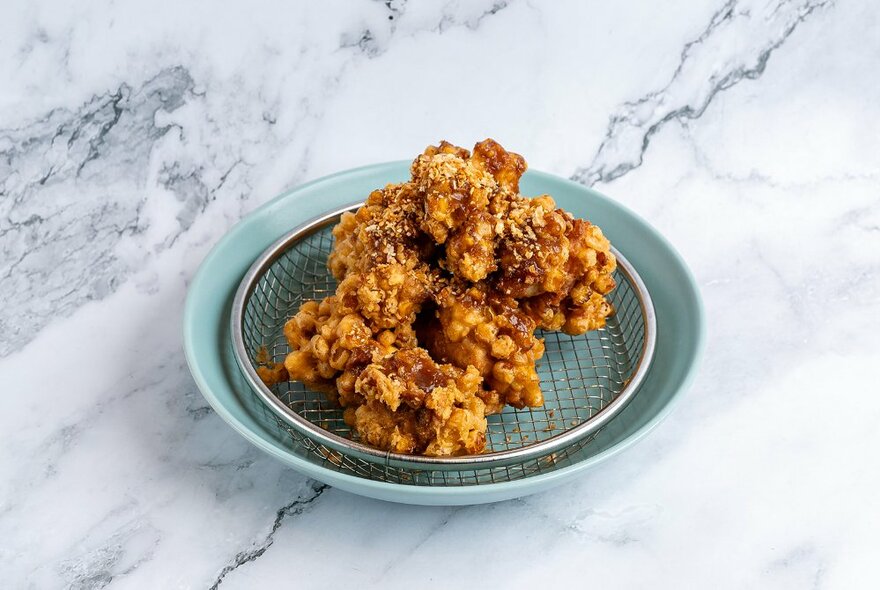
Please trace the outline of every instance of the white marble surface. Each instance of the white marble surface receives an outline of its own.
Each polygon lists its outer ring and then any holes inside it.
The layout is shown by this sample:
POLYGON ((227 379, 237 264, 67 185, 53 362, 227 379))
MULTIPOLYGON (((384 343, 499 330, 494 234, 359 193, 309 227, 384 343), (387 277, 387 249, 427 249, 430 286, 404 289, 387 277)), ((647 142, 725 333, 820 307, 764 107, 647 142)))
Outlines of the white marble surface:
POLYGON ((209 588, 481 586, 534 587, 537 583, 604 587, 733 588, 874 588, 880 506, 880 19, 870 0, 759 0, 579 2, 359 2, 7 2, 0 20, 0 248, 0 575, 7 588, 209 588), (488 135, 525 154, 532 166, 591 184, 647 217, 681 250, 697 277, 707 307, 709 342, 697 382, 669 420, 645 441, 572 484, 515 502, 455 509, 395 506, 319 486, 253 449, 206 407, 184 364, 179 327, 187 284, 205 253, 238 219, 288 186, 353 166, 409 156, 442 137, 468 145, 488 135))

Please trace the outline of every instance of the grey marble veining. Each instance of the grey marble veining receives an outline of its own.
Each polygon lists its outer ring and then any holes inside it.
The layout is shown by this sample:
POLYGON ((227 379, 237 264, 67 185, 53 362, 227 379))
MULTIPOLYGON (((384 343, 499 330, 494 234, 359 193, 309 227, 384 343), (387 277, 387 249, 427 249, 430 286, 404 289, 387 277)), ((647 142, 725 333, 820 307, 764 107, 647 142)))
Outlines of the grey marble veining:
POLYGON ((292 518, 302 514, 314 502, 320 497, 323 492, 330 487, 325 484, 316 484, 311 495, 304 498, 299 498, 278 509, 270 530, 262 541, 259 541, 253 549, 237 553, 232 563, 223 567, 216 579, 210 586, 212 590, 218 588, 228 574, 242 566, 252 562, 264 554, 274 543, 274 536, 287 518, 292 518))
POLYGON ((785 0, 769 3, 728 0, 711 18, 699 35, 685 44, 681 51, 679 62, 666 85, 633 101, 626 101, 610 118, 607 133, 590 165, 575 172, 571 178, 590 186, 598 182, 611 182, 642 164, 653 135, 669 122, 696 119, 703 114, 716 95, 745 80, 753 80, 762 75, 773 52, 780 47, 799 25, 815 11, 831 5, 831 0, 797 2, 785 0), (731 38, 744 39, 747 47, 730 43, 731 38))
POLYGON ((858 588, 871 578, 878 523, 880 475, 873 460, 880 406, 873 392, 880 352, 880 108, 878 16, 870 2, 732 0, 671 6, 644 1, 606 4, 514 2, 430 3, 366 0, 356 3, 269 3, 257 9, 225 2, 206 9, 185 3, 67 5, 49 1, 9 7, 0 31, 0 171, 0 433, 0 569, 11 588, 207 588, 467 585, 488 580, 512 588, 557 582, 608 586, 858 588), (538 167, 594 186, 642 214, 671 240, 692 266, 706 303, 710 344, 696 384, 670 419, 646 441, 574 483, 538 496, 487 506, 439 509, 398 506, 359 498, 306 479, 259 452, 226 426, 201 399, 183 360, 179 329, 187 284, 210 247, 241 217, 285 188, 351 166, 407 157, 442 137, 466 144, 493 135, 538 167))
MULTIPOLYGON (((98 95, 75 109, 55 108, 42 118, 19 127, 0 130, 0 207, 2 211, 3 262, 0 295, 7 303, 0 317, 0 329, 5 334, 0 351, 3 357, 26 343, 53 318, 68 315, 86 301, 101 299, 114 291, 130 272, 130 265, 116 253, 119 242, 144 233, 148 223, 140 218, 144 199, 136 193, 146 182, 151 153, 156 143, 172 129, 172 125, 158 126, 155 120, 158 111, 175 111, 190 97, 194 82, 186 70, 180 67, 164 70, 136 90, 123 83, 114 91, 98 95)), ((181 198, 191 200, 177 216, 181 231, 186 231, 206 192, 189 189, 188 195, 180 191, 181 198)), ((187 179, 169 169, 165 175, 166 186, 176 186, 187 179)))

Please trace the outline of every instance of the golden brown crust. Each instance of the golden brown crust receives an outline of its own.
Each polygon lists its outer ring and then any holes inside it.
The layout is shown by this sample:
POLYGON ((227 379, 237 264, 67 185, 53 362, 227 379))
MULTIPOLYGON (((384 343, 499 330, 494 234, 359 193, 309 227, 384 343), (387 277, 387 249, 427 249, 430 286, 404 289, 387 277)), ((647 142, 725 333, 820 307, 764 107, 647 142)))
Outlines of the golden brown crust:
POLYGON ((480 281, 496 268, 494 251, 495 229, 494 219, 487 211, 490 197, 497 189, 497 184, 491 175, 468 157, 468 152, 444 143, 438 148, 429 148, 415 160, 412 166, 412 182, 423 196, 424 202, 421 229, 439 245, 445 245, 443 266, 452 273, 471 281, 480 281))
POLYGON ((477 395, 482 379, 473 366, 463 370, 451 365, 435 363, 423 348, 400 351, 378 363, 367 366, 357 380, 356 388, 366 401, 354 411, 353 425, 362 439, 369 444, 395 452, 434 455, 462 455, 482 452, 485 445, 485 406, 477 395))
POLYGON ((438 297, 438 307, 433 318, 428 318, 417 330, 420 342, 438 359, 460 366, 473 365, 484 378, 489 389, 498 393, 501 402, 520 408, 527 406, 535 407, 544 404, 535 364, 544 352, 543 341, 534 336, 535 322, 520 310, 515 300, 487 289, 485 284, 467 286, 457 283, 443 289, 438 297))
POLYGON ((407 346, 412 338, 409 330, 373 332, 366 320, 355 308, 336 296, 331 296, 320 302, 310 301, 303 304, 299 312, 285 324, 284 331, 291 349, 284 363, 291 379, 300 381, 312 388, 321 391, 336 393, 338 402, 344 407, 362 403, 363 399, 355 390, 355 381, 362 370, 371 363, 382 359, 396 351, 398 335, 407 346))
POLYGON ((476 144, 471 160, 493 176, 500 187, 515 194, 519 192, 519 181, 527 166, 525 159, 518 154, 506 151, 501 145, 490 138, 476 144))
POLYGON ((614 288, 615 284, 612 274, 616 268, 616 259, 610 251, 610 244, 598 227, 584 220, 571 219, 566 234, 569 246, 569 255, 565 265, 564 280, 557 289, 524 300, 521 305, 541 329, 560 331, 574 335, 603 327, 607 317, 613 313, 613 308, 604 296, 614 288))
POLYGON ((495 288, 506 295, 519 299, 547 292, 558 292, 566 280, 566 266, 569 256, 569 240, 566 232, 571 217, 556 207, 551 197, 545 195, 531 199, 516 196, 508 200, 502 220, 498 251, 500 272, 493 282, 495 288))
POLYGON ((342 280, 351 272, 366 272, 378 265, 396 264, 410 271, 418 268, 424 276, 431 273, 426 261, 433 248, 433 243, 423 233, 420 228, 423 212, 423 199, 410 182, 396 185, 388 185, 384 189, 373 191, 364 205, 355 213, 345 213, 333 231, 335 241, 333 250, 328 259, 328 266, 337 280, 342 280))
POLYGON ((614 286, 612 275, 616 262, 600 229, 563 211, 546 195, 530 199, 519 195, 519 181, 527 166, 523 158, 486 139, 469 151, 446 142, 428 148, 412 162, 410 181, 373 191, 358 212, 343 214, 333 233, 335 241, 327 266, 339 282, 336 293, 320 302, 308 301, 283 329, 292 350, 282 366, 266 364, 259 373, 266 382, 276 382, 286 376, 323 391, 345 409, 345 420, 366 443, 389 451, 435 455, 455 455, 481 452, 485 445, 486 415, 501 411, 506 403, 519 408, 543 404, 536 366, 544 351, 543 341, 533 334, 539 328, 578 334, 602 326, 612 309, 604 297, 614 286))
POLYGON ((421 266, 414 269, 408 269, 400 264, 382 264, 366 272, 350 272, 337 288, 337 297, 349 302, 368 321, 373 329, 390 329, 403 325, 411 325, 424 302, 430 297, 436 277, 421 266))

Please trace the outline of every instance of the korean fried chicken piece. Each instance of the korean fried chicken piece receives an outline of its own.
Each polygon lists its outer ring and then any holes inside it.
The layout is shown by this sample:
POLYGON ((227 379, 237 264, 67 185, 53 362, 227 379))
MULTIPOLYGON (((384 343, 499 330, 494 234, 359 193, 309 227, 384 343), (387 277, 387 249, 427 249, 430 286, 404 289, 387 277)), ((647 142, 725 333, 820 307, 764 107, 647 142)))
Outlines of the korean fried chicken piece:
POLYGON ((494 251, 495 221, 487 209, 490 195, 498 189, 495 179, 471 160, 469 152, 443 141, 438 147, 431 146, 412 163, 412 182, 424 198, 424 215, 420 228, 439 245, 445 245, 445 255, 443 265, 452 273, 471 281, 481 280, 496 268, 494 251))
POLYGON ((572 289, 572 296, 565 297, 557 293, 546 293, 527 300, 522 303, 522 308, 538 325, 542 329, 554 331, 561 331, 570 335, 577 335, 604 327, 608 316, 612 315, 614 311, 613 306, 599 293, 586 288, 572 289), (579 292, 585 295, 578 296, 579 292))
POLYGON ((616 267, 616 260, 610 250, 610 244, 598 227, 557 208, 552 198, 545 196, 527 199, 517 195, 498 194, 489 207, 504 220, 497 251, 499 272, 491 277, 494 288, 521 301, 521 306, 541 329, 558 330, 574 335, 603 327, 613 308, 604 296, 615 287, 612 274, 616 267))
POLYGON ((429 350, 435 358, 461 367, 473 365, 484 378, 487 387, 500 395, 498 400, 486 399, 490 413, 501 409, 494 406, 498 403, 506 403, 518 408, 543 405, 543 399, 535 364, 544 352, 544 342, 534 336, 535 322, 519 309, 515 300, 487 289, 485 283, 471 286, 456 284, 448 286, 439 293, 435 316, 426 318, 417 329, 419 342, 429 350))
POLYGON ((514 194, 519 193, 519 180, 527 168, 526 160, 518 154, 505 150, 502 146, 492 139, 487 139, 475 145, 471 159, 479 167, 485 170, 494 177, 500 187, 514 194))
POLYGON ((546 195, 529 199, 514 195, 500 195, 493 205, 500 220, 501 231, 497 250, 499 273, 493 279, 493 286, 500 292, 517 299, 534 296, 547 292, 560 292, 566 280, 566 266, 569 256, 570 246, 567 231, 571 218, 556 206, 552 198, 546 195))
POLYGON ((310 301, 303 304, 298 312, 284 325, 284 333, 292 350, 283 362, 290 379, 300 381, 309 387, 327 393, 330 398, 344 407, 361 404, 364 400, 355 390, 356 379, 367 365, 382 360, 400 348, 408 348, 415 345, 415 334, 410 325, 402 325, 393 330, 383 330, 375 333, 355 306, 336 296, 331 296, 320 302, 310 301))
POLYGON ((284 368, 291 379, 301 381, 309 387, 327 393, 330 398, 346 409, 345 418, 369 444, 391 451, 435 455, 451 455, 481 452, 485 444, 486 408, 483 398, 492 399, 492 394, 481 389, 482 377, 472 366, 465 369, 435 363, 424 349, 416 348, 415 336, 410 325, 382 331, 374 337, 365 319, 334 295, 320 302, 308 301, 285 326, 285 334, 293 351, 285 358, 284 368))
POLYGON ((453 274, 470 281, 480 281, 497 268, 494 249, 495 245, 495 219, 485 211, 474 211, 458 229, 457 231, 450 235, 445 245, 445 267, 453 274))
POLYGON ((368 365, 362 372, 356 382, 356 389, 365 401, 361 406, 345 410, 345 421, 356 430, 362 440, 376 447, 393 452, 445 456, 479 453, 484 449, 486 440, 485 405, 478 395, 482 379, 473 366, 463 370, 451 365, 435 363, 424 349, 416 348, 397 352, 382 361, 368 365))
POLYGON ((336 278, 341 281, 352 271, 365 272, 378 265, 397 264, 409 270, 419 267, 427 267, 426 261, 433 248, 432 241, 423 234, 419 227, 423 216, 423 197, 415 189, 412 183, 389 185, 370 194, 365 204, 355 213, 345 212, 333 230, 334 247, 328 259, 328 267, 336 278))
POLYGON ((569 244, 569 256, 565 266, 564 281, 557 291, 545 293, 522 301, 521 306, 540 328, 576 335, 604 327, 607 317, 613 313, 613 306, 603 297, 614 288, 615 284, 612 274, 616 268, 616 259, 610 251, 610 244, 598 227, 580 219, 571 219, 566 234, 569 244))
POLYGON ((426 260, 433 246, 428 238, 421 233, 418 226, 422 216, 420 200, 408 184, 388 186, 371 194, 365 205, 354 214, 345 213, 333 231, 335 239, 334 248, 328 260, 328 266, 336 278, 341 281, 336 294, 345 298, 375 327, 387 329, 412 323, 423 302, 431 295, 440 270, 431 268, 426 260))
POLYGON ((373 328, 389 329, 411 325, 422 305, 431 295, 434 283, 437 279, 437 273, 421 265, 411 270, 400 264, 382 264, 367 272, 350 272, 337 288, 337 296, 344 300, 370 322, 373 328))

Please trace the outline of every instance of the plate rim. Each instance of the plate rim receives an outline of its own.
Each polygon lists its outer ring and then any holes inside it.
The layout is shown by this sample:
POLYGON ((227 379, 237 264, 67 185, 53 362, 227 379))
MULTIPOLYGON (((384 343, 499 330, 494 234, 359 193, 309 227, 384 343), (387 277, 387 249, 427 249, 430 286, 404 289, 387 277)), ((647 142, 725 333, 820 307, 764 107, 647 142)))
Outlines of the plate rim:
MULTIPOLYGON (((409 167, 409 160, 398 160, 352 168, 321 177, 286 190, 253 210, 224 233, 201 262, 188 287, 183 318, 183 342, 186 361, 198 389, 217 414, 249 442, 304 474, 345 490, 377 498, 400 502, 441 504, 470 498, 478 502, 477 496, 486 497, 482 501, 520 496, 539 490, 561 479, 567 479, 624 451, 643 439, 668 416, 694 381, 705 349, 706 331, 705 311, 700 292, 692 272, 680 254, 665 237, 642 217, 624 205, 593 189, 557 175, 530 169, 526 174, 537 179, 566 185, 573 190, 585 192, 622 210, 639 222, 668 252, 681 269, 687 281, 686 286, 692 296, 695 314, 694 351, 683 375, 666 403, 638 429, 600 452, 548 473, 537 474, 517 480, 468 486, 451 486, 447 487, 419 486, 373 480, 328 469, 292 454, 265 439, 242 423, 215 395, 196 357, 194 342, 198 327, 195 322, 197 315, 195 294, 204 281, 207 271, 228 242, 247 224, 281 201, 306 190, 344 177, 383 172, 389 177, 402 166, 409 167), (365 490, 375 492, 368 495, 365 490)), ((236 398, 236 388, 224 377, 224 384, 236 398)), ((229 320, 223 312, 216 320, 224 324, 229 320)), ((230 287, 234 293, 238 285, 237 279, 230 287)))

